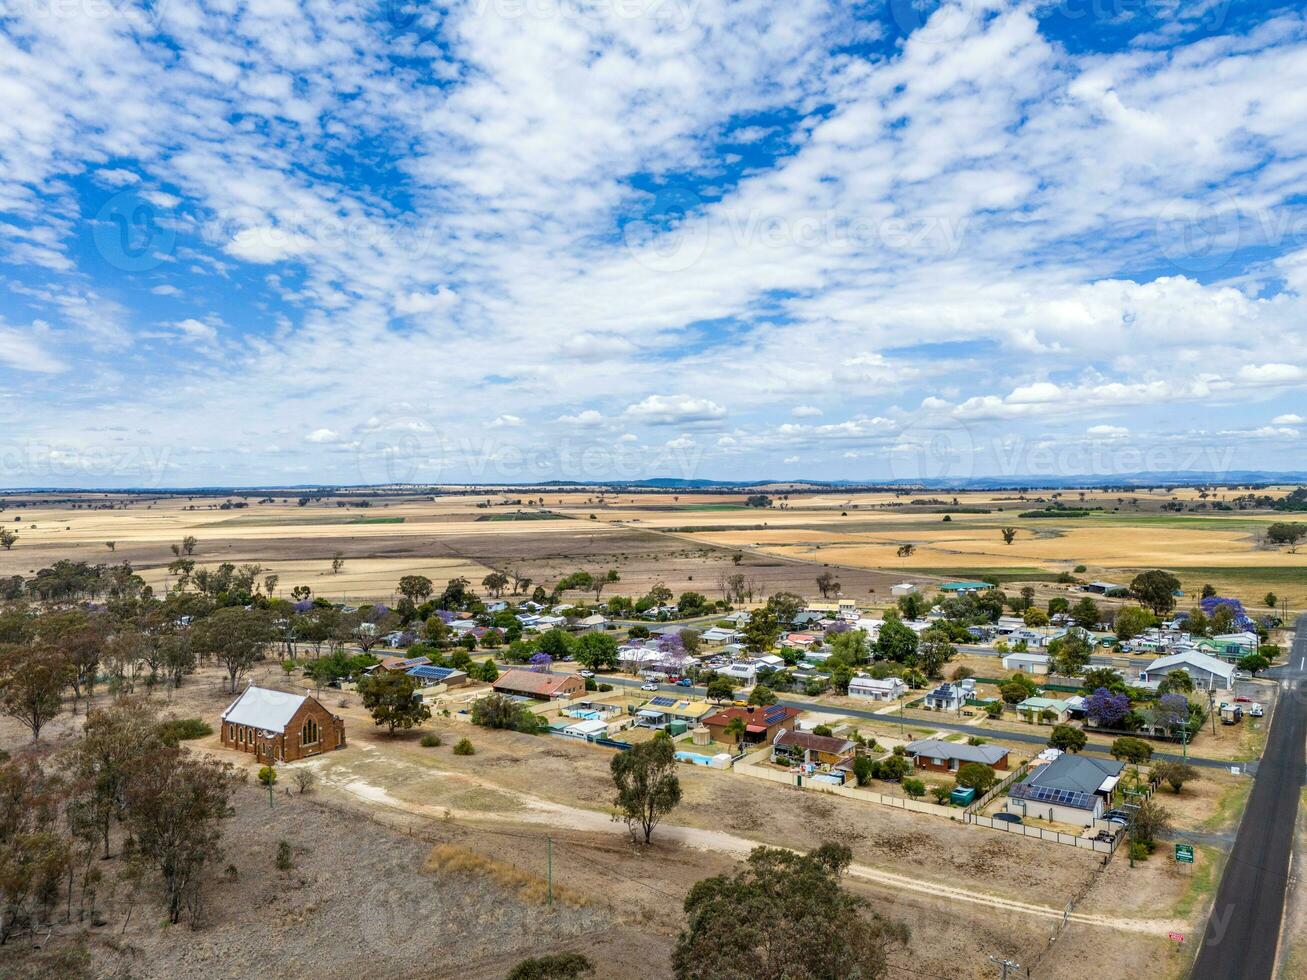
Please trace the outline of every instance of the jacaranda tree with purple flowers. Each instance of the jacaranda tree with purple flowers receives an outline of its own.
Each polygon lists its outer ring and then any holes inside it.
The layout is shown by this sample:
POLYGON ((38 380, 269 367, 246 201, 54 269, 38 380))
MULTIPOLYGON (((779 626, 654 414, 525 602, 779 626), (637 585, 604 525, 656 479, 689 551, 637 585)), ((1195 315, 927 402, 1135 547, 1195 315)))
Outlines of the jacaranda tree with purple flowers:
POLYGON ((1086 703, 1086 716, 1100 727, 1118 728, 1129 714, 1130 704, 1128 696, 1123 693, 1114 693, 1101 686, 1091 694, 1086 703))

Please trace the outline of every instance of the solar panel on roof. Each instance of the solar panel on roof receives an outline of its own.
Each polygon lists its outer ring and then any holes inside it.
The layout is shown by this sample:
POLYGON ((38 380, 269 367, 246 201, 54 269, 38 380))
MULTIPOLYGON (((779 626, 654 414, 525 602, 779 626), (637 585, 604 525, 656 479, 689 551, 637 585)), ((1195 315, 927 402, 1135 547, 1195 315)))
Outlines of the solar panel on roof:
POLYGON ((1039 802, 1047 802, 1052 804, 1069 806, 1081 809, 1092 809, 1092 795, 1087 793, 1059 788, 1038 786, 1027 784, 1020 784, 1012 789, 1011 795, 1023 799, 1039 802))
POLYGON ((669 707, 676 704, 676 698, 668 696, 657 696, 649 700, 649 704, 661 707, 669 707))

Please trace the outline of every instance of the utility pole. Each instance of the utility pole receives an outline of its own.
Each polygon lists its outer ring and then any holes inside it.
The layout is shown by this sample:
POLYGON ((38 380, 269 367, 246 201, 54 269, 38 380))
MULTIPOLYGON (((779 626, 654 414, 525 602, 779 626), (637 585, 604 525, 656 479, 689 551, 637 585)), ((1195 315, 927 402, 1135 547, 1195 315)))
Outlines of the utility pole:
POLYGON ((547 836, 547 884, 548 906, 551 910, 553 907, 552 872, 552 836, 547 836))
POLYGON ((986 958, 999 965, 1002 971, 1001 975, 1003 980, 1007 980, 1009 974, 1009 970, 1017 971, 1021 969, 1020 965, 1012 960, 1005 959, 1001 960, 994 956, 990 955, 986 958))

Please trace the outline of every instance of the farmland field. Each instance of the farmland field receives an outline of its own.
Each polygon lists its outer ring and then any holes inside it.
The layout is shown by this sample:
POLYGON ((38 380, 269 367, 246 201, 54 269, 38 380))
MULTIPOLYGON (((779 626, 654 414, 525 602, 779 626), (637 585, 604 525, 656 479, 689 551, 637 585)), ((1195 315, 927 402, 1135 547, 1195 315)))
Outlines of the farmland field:
MULTIPOLYGON (((1255 602, 1268 590, 1287 595, 1295 609, 1307 605, 1307 556, 1266 545, 1264 529, 1274 521, 1307 521, 1307 514, 1249 511, 1175 513, 1162 506, 1209 506, 1192 490, 1064 493, 1058 498, 1002 491, 949 494, 772 492, 772 507, 750 507, 741 494, 531 490, 528 498, 498 490, 383 495, 373 492, 297 497, 167 495, 11 495, 5 499, 4 523, 20 535, 12 550, 0 552, 0 575, 26 575, 61 558, 100 562, 128 561, 154 586, 166 585, 172 546, 193 535, 197 564, 254 563, 279 576, 282 590, 301 584, 328 598, 386 598, 402 575, 422 574, 439 581, 460 575, 477 582, 492 570, 515 570, 543 584, 579 569, 616 569, 622 580, 615 593, 637 595, 661 581, 677 592, 692 589, 716 596, 723 576, 738 570, 757 582, 760 593, 784 589, 810 594, 817 567, 835 568, 844 595, 883 597, 893 581, 995 576, 1002 582, 1052 583, 1061 573, 1125 583, 1139 570, 1161 566, 1177 573, 1187 594, 1209 583, 1255 602), (1091 508, 1089 516, 1022 519, 1017 514, 1054 505, 1091 508), (1003 541, 1005 527, 1016 529, 1011 545, 1003 541)), ((1208 500, 1234 496, 1233 491, 1217 491, 1208 500)))

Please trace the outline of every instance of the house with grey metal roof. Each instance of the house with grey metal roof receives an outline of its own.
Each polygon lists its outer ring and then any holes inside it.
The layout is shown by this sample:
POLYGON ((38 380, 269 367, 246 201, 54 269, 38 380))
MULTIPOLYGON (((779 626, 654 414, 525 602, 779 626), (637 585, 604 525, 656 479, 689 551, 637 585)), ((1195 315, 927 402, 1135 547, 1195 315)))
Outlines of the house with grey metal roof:
POLYGON ((1063 753, 1051 762, 1035 767, 1028 776, 1011 787, 1005 810, 1025 817, 1088 827, 1110 807, 1114 792, 1124 766, 1123 762, 1067 753, 1063 753))
POLYGON ((941 772, 957 772, 960 767, 969 763, 980 763, 999 770, 1009 769, 1009 749, 993 744, 972 745, 935 739, 925 739, 908 743, 905 748, 907 754, 918 768, 941 772))

